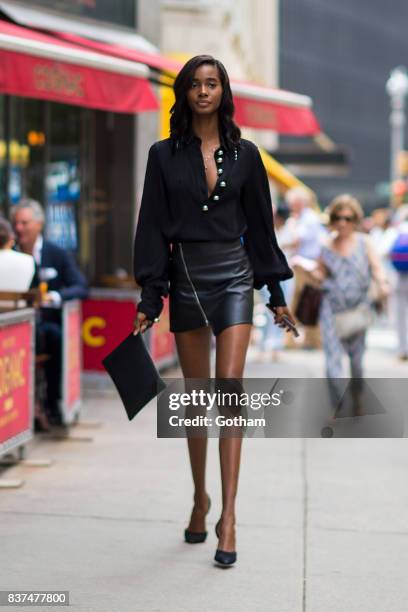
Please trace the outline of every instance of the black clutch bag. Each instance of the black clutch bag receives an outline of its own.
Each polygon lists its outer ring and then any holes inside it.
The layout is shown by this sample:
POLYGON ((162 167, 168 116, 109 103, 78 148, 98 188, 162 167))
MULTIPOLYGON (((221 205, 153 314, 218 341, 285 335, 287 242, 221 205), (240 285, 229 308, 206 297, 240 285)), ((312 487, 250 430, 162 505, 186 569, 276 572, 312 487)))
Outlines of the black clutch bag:
POLYGON ((140 410, 163 390, 166 386, 159 375, 142 338, 141 331, 135 337, 132 333, 111 352, 102 362, 116 387, 124 406, 129 420, 133 418, 140 410))

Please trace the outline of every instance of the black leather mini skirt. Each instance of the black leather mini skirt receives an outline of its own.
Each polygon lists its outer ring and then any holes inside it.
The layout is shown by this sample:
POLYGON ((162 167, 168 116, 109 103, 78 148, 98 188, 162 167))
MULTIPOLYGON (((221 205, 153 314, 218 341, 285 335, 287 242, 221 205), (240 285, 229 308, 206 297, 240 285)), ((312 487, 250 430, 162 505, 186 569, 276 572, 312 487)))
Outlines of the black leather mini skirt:
POLYGON ((170 266, 170 331, 175 332, 183 332, 210 325, 216 336, 227 327, 241 323, 252 323, 253 309, 253 270, 246 251, 239 238, 233 241, 223 242, 186 242, 173 244, 170 266))

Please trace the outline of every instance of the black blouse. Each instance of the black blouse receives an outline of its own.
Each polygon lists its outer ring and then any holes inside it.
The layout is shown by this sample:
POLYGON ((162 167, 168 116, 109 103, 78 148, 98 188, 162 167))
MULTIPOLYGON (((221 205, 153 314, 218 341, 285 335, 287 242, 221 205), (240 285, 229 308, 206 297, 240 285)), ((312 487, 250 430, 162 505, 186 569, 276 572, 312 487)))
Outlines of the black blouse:
POLYGON ((174 242, 205 241, 228 241, 242 237, 254 272, 254 288, 259 289, 267 283, 271 296, 270 303, 274 306, 284 306, 285 302, 279 281, 291 278, 293 274, 282 252, 277 244, 273 223, 272 206, 267 175, 258 149, 252 142, 242 139, 237 149, 229 150, 222 145, 214 154, 218 172, 218 179, 213 192, 209 195, 201 149, 201 140, 194 135, 189 143, 175 148, 170 139, 155 142, 150 149, 148 159, 143 193, 134 246, 134 273, 136 281, 142 288, 142 299, 138 307, 151 321, 160 314, 162 307, 162 297, 168 296, 170 245, 174 242))

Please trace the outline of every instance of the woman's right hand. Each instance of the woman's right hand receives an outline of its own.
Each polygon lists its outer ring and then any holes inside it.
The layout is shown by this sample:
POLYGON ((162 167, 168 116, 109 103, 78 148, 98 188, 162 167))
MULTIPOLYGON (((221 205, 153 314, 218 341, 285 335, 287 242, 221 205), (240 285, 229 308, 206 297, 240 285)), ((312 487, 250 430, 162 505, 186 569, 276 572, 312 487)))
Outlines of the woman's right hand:
POLYGON ((153 321, 149 320, 146 315, 142 312, 138 311, 134 323, 134 328, 133 335, 135 335, 136 336, 139 332, 144 333, 147 329, 153 325, 153 321))

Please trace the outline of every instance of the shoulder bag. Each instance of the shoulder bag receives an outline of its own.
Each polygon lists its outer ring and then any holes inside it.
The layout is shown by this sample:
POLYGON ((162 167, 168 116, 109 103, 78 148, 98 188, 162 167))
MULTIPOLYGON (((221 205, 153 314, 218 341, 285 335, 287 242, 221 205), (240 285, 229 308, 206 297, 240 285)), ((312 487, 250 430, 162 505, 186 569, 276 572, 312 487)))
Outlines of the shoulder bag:
POLYGON ((320 307, 322 296, 322 290, 310 284, 306 284, 302 289, 295 312, 295 316, 303 326, 315 326, 318 321, 320 307))

